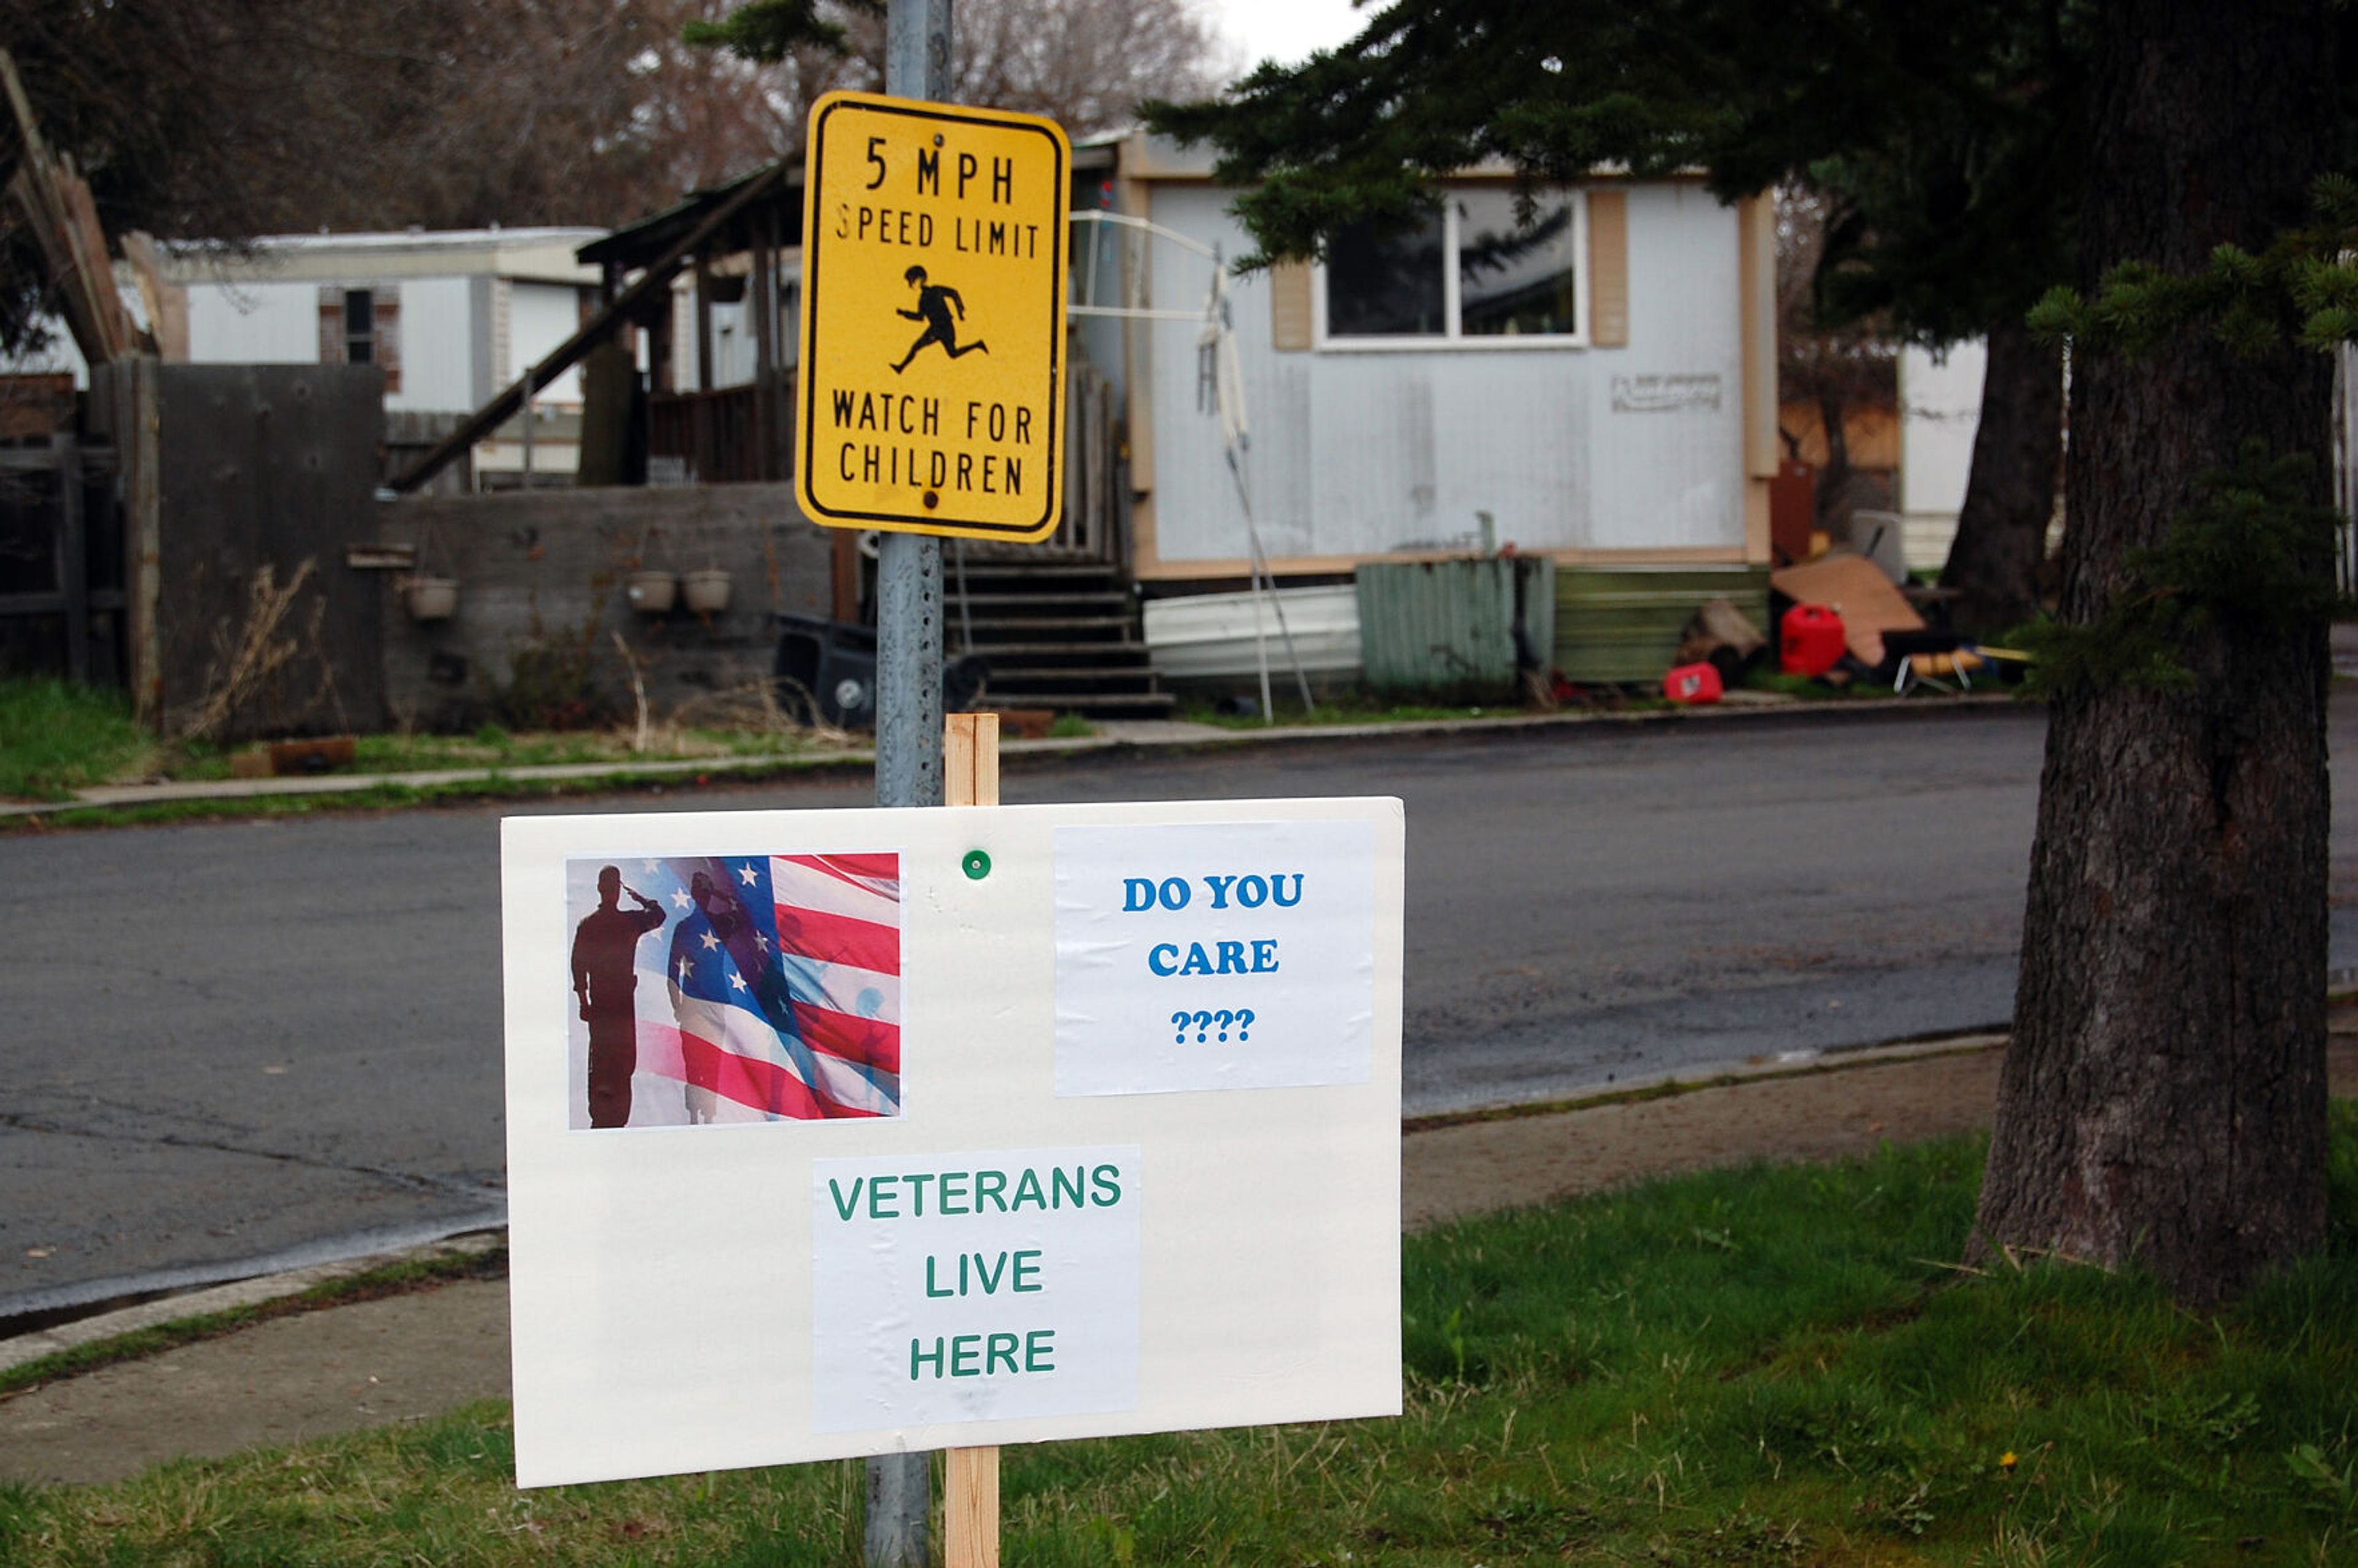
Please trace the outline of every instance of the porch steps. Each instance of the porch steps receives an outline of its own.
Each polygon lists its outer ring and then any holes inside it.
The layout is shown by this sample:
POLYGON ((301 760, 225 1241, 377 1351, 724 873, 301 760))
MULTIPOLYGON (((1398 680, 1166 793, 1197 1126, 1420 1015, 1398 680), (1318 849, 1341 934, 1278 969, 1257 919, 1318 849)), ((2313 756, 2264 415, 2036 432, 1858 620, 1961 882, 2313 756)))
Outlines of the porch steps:
POLYGON ((949 649, 979 654, 991 667, 984 702, 993 708, 1045 708, 1100 719, 1170 717, 1175 698, 1161 689, 1142 639, 1136 600, 1114 566, 1085 561, 976 558, 967 561, 962 575, 955 559, 945 562, 945 633, 949 649))

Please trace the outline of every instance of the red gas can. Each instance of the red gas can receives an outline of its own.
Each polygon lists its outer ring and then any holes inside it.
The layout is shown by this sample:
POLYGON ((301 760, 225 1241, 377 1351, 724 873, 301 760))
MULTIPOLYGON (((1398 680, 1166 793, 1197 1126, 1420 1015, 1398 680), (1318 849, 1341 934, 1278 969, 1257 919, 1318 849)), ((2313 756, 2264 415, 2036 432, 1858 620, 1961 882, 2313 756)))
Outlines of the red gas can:
POLYGON ((1669 672, 1664 682, 1664 695, 1672 702, 1695 705, 1712 704, 1720 701, 1724 694, 1722 679, 1716 668, 1709 663, 1699 663, 1675 667, 1669 672))
POLYGON ((1823 675, 1837 664, 1845 651, 1846 635, 1841 615, 1831 606, 1813 604, 1796 604, 1787 611, 1781 622, 1780 662, 1784 673, 1813 677, 1823 675))

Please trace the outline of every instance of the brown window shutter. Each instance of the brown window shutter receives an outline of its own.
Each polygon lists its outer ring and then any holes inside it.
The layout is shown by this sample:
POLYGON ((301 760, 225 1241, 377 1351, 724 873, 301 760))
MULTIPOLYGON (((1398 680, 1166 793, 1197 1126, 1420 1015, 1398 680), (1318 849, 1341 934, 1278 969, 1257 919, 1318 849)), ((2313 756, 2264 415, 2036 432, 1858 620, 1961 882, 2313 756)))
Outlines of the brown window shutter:
POLYGON ((323 364, 341 364, 346 362, 344 291, 341 287, 324 286, 319 289, 319 362, 323 364))
POLYGON ((1270 268, 1272 348, 1282 351, 1303 351, 1313 347, 1313 297, 1311 266, 1305 262, 1283 262, 1270 268))
POLYGON ((374 358, 384 373, 384 392, 396 395, 401 389, 401 357, 398 295, 393 288, 376 291, 373 300, 373 323, 374 341, 374 358))
POLYGON ((1627 347, 1628 341, 1628 194, 1624 189, 1592 189, 1587 195, 1590 282, 1590 342, 1595 347, 1627 347))

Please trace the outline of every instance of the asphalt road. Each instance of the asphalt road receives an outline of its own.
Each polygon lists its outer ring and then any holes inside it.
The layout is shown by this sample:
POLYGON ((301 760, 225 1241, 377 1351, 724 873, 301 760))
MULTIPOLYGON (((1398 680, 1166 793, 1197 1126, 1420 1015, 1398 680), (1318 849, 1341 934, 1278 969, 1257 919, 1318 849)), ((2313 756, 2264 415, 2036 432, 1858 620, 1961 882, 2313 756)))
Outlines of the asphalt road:
MULTIPOLYGON (((1314 744, 1253 752, 1010 766, 1002 784, 1009 802, 1397 793, 1410 824, 1405 1087, 1411 1112, 1536 1098, 1683 1067, 1998 1023, 2007 1017, 2043 731, 2036 711, 1929 712, 1894 721, 1739 721, 1629 733, 1583 730, 1314 744)), ((12 938, 0 1069, 0 1318, 146 1287, 443 1231, 500 1212, 503 1156, 496 811, 466 809, 0 839, 12 938)), ((698 808, 866 805, 864 780, 698 792, 698 808)), ((2358 825, 2337 808, 2335 966, 2358 967, 2358 920, 2340 907, 2358 883, 2358 825)), ((2338 773, 2358 764, 2358 703, 2342 700, 2333 718, 2338 773)), ((656 810, 676 797, 633 797, 589 809, 656 810)))

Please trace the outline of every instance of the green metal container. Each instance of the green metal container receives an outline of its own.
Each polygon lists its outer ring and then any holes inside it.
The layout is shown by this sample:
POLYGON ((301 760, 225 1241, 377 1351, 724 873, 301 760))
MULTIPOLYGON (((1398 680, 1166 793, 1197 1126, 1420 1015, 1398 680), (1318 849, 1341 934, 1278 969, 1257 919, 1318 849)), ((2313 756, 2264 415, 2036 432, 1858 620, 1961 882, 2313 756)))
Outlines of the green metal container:
POLYGON ((1683 627, 1704 601, 1725 596, 1765 635, 1772 634, 1768 622, 1769 568, 1758 567, 1643 568, 1564 567, 1555 576, 1555 664, 1566 677, 1579 684, 1659 682, 1672 665, 1683 627))
POLYGON ((1435 561, 1363 563, 1355 574, 1364 671, 1368 686, 1383 694, 1461 702, 1508 701, 1519 696, 1514 629, 1520 602, 1531 644, 1543 661, 1554 640, 1555 596, 1554 562, 1543 557, 1494 557, 1435 561))

